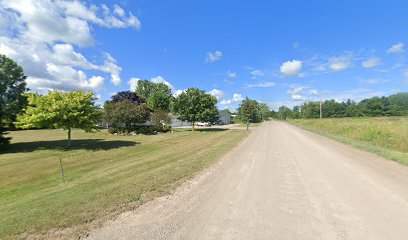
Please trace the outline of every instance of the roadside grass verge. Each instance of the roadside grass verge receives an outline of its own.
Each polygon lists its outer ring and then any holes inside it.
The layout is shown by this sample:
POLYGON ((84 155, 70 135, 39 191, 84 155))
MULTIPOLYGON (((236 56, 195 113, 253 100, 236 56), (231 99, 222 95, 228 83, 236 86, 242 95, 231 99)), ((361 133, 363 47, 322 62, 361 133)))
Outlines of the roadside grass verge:
POLYGON ((186 129, 177 129, 172 133, 149 136, 113 136, 104 131, 96 133, 87 133, 77 130, 73 131, 72 149, 68 151, 64 150, 66 133, 60 130, 31 130, 11 132, 12 142, 9 149, 0 153, 0 239, 14 239, 20 237, 40 237, 46 235, 50 238, 63 237, 74 238, 107 219, 115 216, 124 211, 136 208, 142 203, 155 197, 169 193, 182 182, 204 168, 218 160, 248 134, 245 130, 207 131, 192 132, 186 129), (60 173, 59 157, 63 161, 66 182, 62 183, 60 173))
POLYGON ((372 117, 370 118, 346 118, 316 119, 300 119, 288 120, 288 122, 302 128, 350 145, 363 150, 374 153, 383 157, 408 165, 408 117, 372 117))

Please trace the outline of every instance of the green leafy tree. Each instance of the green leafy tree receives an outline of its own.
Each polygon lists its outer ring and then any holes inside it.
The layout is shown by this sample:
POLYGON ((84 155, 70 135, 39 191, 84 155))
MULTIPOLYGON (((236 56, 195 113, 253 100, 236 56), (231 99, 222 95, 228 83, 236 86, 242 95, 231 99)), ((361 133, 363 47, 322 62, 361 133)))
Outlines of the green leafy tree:
POLYGON ((249 125, 251 121, 254 122, 258 117, 259 112, 258 103, 254 100, 252 100, 247 97, 246 98, 246 99, 242 101, 242 102, 239 108, 238 109, 238 117, 242 122, 246 124, 247 128, 247 130, 249 129, 249 125))
POLYGON ((172 100, 172 96, 165 92, 161 91, 157 91, 152 93, 147 100, 147 104, 149 108, 153 111, 156 111, 161 110, 162 113, 164 111, 169 112, 170 110, 172 100))
POLYGON ((140 96, 147 104, 147 105, 152 112, 151 118, 155 120, 154 121, 163 123, 168 122, 170 118, 169 113, 171 109, 171 105, 173 100, 173 96, 172 95, 171 90, 166 84, 162 83, 155 83, 145 80, 139 80, 136 90, 136 94, 140 96))
POLYGON ((26 81, 25 83, 26 76, 24 76, 23 69, 16 63, 11 59, 5 56, 0 54, 0 149, 9 144, 10 138, 4 136, 6 127, 12 127, 12 124, 16 119, 17 114, 26 106, 27 102, 26 98, 23 94, 26 90, 26 81))
POLYGON ((301 109, 302 115, 304 118, 319 118, 320 116, 320 102, 316 102, 310 101, 312 102, 306 102, 301 105, 301 109))
POLYGON ((175 114, 179 115, 179 119, 183 121, 188 121, 192 123, 192 129, 194 132, 194 126, 196 122, 214 122, 217 120, 218 110, 216 106, 217 100, 213 95, 208 94, 204 91, 196 88, 189 88, 184 92, 174 99, 173 110, 175 114))
POLYGON ((407 116, 408 114, 408 93, 397 93, 399 94, 395 94, 388 97, 389 105, 389 115, 398 116, 407 116))
POLYGON ((294 106, 292 112, 292 116, 294 119, 298 119, 301 118, 301 111, 299 106, 294 106))
POLYGON ((279 109, 277 115, 278 113, 278 118, 282 120, 290 119, 293 118, 293 113, 291 109, 285 106, 281 106, 279 109))
POLYGON ((151 97, 154 93, 161 92, 166 95, 170 97, 171 97, 171 90, 166 84, 162 83, 154 83, 150 81, 146 80, 139 80, 137 84, 136 91, 135 91, 138 96, 146 102, 148 101, 149 97, 151 97))
POLYGON ((261 121, 265 121, 269 119, 270 118, 272 113, 270 109, 267 105, 268 104, 262 103, 258 103, 259 113, 260 118, 259 121, 260 119, 259 123, 261 121))
POLYGON ((167 111, 161 110, 157 110, 151 114, 151 121, 154 125, 158 126, 169 125, 171 124, 171 118, 169 115, 167 111))
POLYGON ((150 111, 145 103, 140 104, 136 104, 128 100, 124 100, 122 101, 110 103, 110 102, 105 103, 104 108, 104 121, 117 127, 123 125, 126 133, 132 132, 135 126, 145 123, 149 119, 150 115, 150 111))
POLYGON ((97 129, 97 123, 99 123, 101 119, 102 113, 99 107, 95 103, 96 98, 92 92, 78 91, 69 92, 49 91, 47 95, 28 94, 28 106, 23 114, 17 117, 17 127, 25 129, 34 128, 62 128, 68 133, 68 140, 67 147, 71 147, 71 132, 73 128, 78 128, 83 130, 86 132, 91 132, 97 129))

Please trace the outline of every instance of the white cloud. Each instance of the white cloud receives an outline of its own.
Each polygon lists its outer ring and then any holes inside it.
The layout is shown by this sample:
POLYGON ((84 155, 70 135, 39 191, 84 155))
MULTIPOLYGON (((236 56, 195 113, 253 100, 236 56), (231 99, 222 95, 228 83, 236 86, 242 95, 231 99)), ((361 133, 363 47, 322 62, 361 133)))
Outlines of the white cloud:
POLYGON ((87 69, 97 69, 98 67, 88 61, 82 54, 75 51, 73 46, 70 44, 56 44, 52 47, 53 51, 53 55, 55 59, 56 62, 60 64, 67 65, 78 66, 87 69))
POLYGON ((347 54, 346 55, 342 55, 337 57, 333 57, 329 59, 329 68, 333 71, 337 72, 345 70, 350 67, 351 67, 352 63, 352 59, 351 55, 347 54))
POLYGON ((110 54, 106 53, 98 59, 104 59, 103 65, 90 62, 78 49, 89 46, 96 42, 92 34, 93 25, 111 28, 120 28, 129 27, 140 28, 140 23, 135 22, 135 18, 130 12, 121 14, 118 8, 112 11, 105 5, 88 4, 81 1, 71 1, 61 0, 57 1, 45 0, 2 0, 0 4, 0 29, 3 33, 0 37, 0 53, 5 54, 13 59, 24 68, 29 88, 34 91, 50 89, 69 90, 84 88, 100 89, 103 85, 104 77, 96 76, 86 79, 85 69, 109 73, 113 84, 120 84, 120 73, 122 69, 117 65, 116 61, 110 54))
POLYGON ((114 7, 114 13, 117 15, 122 17, 125 16, 125 11, 119 6, 115 4, 114 7))
POLYGON ((187 91, 185 90, 176 90, 174 86, 169 82, 165 80, 162 76, 158 76, 153 78, 152 77, 151 82, 158 83, 163 83, 169 87, 174 97, 175 95, 176 97, 181 94, 181 93, 187 91))
POLYGON ((295 85, 291 85, 289 90, 287 92, 291 97, 292 100, 297 101, 306 101, 314 99, 318 96, 325 95, 330 93, 330 91, 321 91, 314 89, 310 89, 310 87, 295 85))
POLYGON ((234 103, 242 102, 244 99, 241 94, 237 93, 234 93, 232 99, 224 100, 223 100, 219 103, 222 105, 226 105, 234 103))
POLYGON ((308 99, 301 95, 296 94, 291 96, 292 100, 297 101, 304 101, 308 100, 308 99))
POLYGON ((250 88, 265 87, 263 88, 270 87, 277 85, 273 82, 260 82, 262 83, 251 84, 247 84, 247 87, 250 88))
POLYGON ((362 84, 372 84, 370 85, 378 84, 382 83, 389 82, 389 80, 377 78, 370 78, 368 79, 359 79, 358 82, 362 84))
POLYGON ((297 60, 291 60, 293 61, 288 61, 283 63, 280 68, 281 73, 286 76, 298 76, 300 71, 301 71, 302 67, 302 62, 297 60))
POLYGON ((259 70, 255 69, 257 70, 253 70, 249 73, 251 74, 253 78, 257 78, 262 77, 266 74, 261 70, 259 70))
POLYGON ((217 50, 214 52, 207 52, 206 62, 212 62, 219 61, 222 57, 223 56, 221 51, 217 50))
POLYGON ((174 94, 175 98, 176 97, 183 93, 184 92, 186 92, 186 89, 182 90, 176 90, 174 94))
POLYGON ((404 43, 400 42, 400 43, 395 44, 390 47, 387 51, 389 53, 399 53, 404 52, 404 43))
POLYGON ((111 83, 115 85, 117 85, 121 84, 120 73, 122 69, 118 66, 116 61, 109 53, 105 53, 104 55, 105 59, 104 64, 98 68, 100 70, 111 74, 111 83))
POLYGON ((305 89, 306 87, 294 85, 293 87, 292 85, 288 91, 288 94, 294 95, 298 95, 304 93, 305 91, 305 89))
POLYGON ((362 62, 361 65, 365 68, 371 68, 379 65, 381 61, 381 59, 379 58, 374 57, 374 58, 367 59, 367 60, 362 62))
POLYGON ((135 91, 139 80, 141 79, 137 78, 133 77, 135 78, 131 78, 128 82, 130 92, 131 91, 135 91))
POLYGON ((58 65, 51 63, 46 64, 46 71, 45 73, 46 77, 33 77, 27 78, 27 84, 30 86, 35 86, 35 91, 42 93, 45 93, 49 90, 57 89, 61 90, 65 90, 69 91, 79 89, 87 89, 95 91, 100 90, 104 85, 104 78, 101 76, 93 76, 88 79, 85 73, 81 70, 77 70, 70 66, 66 66, 58 65), (58 79, 58 81, 55 80, 58 79))
POLYGON ((217 100, 219 100, 223 98, 225 94, 224 93, 222 90, 214 89, 212 90, 208 93, 217 98, 217 100))
POLYGON ((93 90, 100 89, 104 84, 104 78, 100 76, 92 76, 92 77, 88 79, 88 81, 83 84, 85 84, 84 87, 86 88, 95 89, 93 90))
POLYGON ((220 104, 225 105, 231 104, 232 102, 232 100, 230 99, 226 100, 222 100, 220 103, 220 104))
POLYGON ((228 71, 227 74, 228 77, 230 78, 234 78, 238 75, 234 72, 232 72, 228 71))
POLYGON ((121 79, 119 75, 117 74, 111 74, 111 83, 114 85, 120 85, 121 83, 121 79))
POLYGON ((32 41, 39 42, 45 42, 50 44, 61 41, 82 46, 91 45, 94 41, 91 32, 91 24, 94 24, 110 28, 120 28, 131 27, 140 28, 140 21, 134 21, 134 17, 130 12, 128 17, 124 14, 121 16, 115 16, 109 12, 103 12, 102 8, 95 5, 89 6, 82 2, 78 1, 70 1, 62 0, 58 1, 44 0, 5 0, 1 2, 1 6, 7 10, 16 12, 20 15, 18 20, 25 23, 23 37, 32 41))
POLYGON ((312 95, 317 96, 315 95, 319 95, 319 91, 315 90, 317 89, 311 89, 313 90, 309 90, 309 94, 312 95))
POLYGON ((235 93, 233 95, 232 101, 235 102, 240 102, 244 100, 244 99, 241 94, 235 93))

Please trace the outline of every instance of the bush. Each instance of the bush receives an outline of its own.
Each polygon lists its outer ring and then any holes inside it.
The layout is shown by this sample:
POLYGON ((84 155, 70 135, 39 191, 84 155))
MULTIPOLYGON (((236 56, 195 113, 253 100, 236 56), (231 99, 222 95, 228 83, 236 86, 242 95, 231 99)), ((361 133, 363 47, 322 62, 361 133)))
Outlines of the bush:
MULTIPOLYGON (((172 130, 171 126, 163 126, 145 125, 134 125, 136 126, 132 126, 132 132, 137 133, 135 134, 152 135, 159 133, 159 132, 164 133, 169 132, 172 130)), ((118 126, 114 126, 116 127, 109 127, 108 129, 108 133, 111 134, 119 133, 121 134, 126 133, 126 129, 124 127, 118 126)))
POLYGON ((159 132, 165 133, 171 131, 171 126, 148 126, 142 125, 140 126, 136 126, 134 131, 138 134, 151 135, 157 134, 159 132))
POLYGON ((110 134, 114 134, 119 132, 118 131, 117 128, 113 127, 109 127, 108 129, 108 133, 110 134))
POLYGON ((148 135, 152 135, 157 133, 154 126, 137 126, 135 130, 136 133, 139 134, 148 135))
POLYGON ((172 130, 171 126, 166 126, 168 125, 164 126, 160 127, 161 128, 157 131, 160 132, 164 132, 164 133, 172 131, 172 130))

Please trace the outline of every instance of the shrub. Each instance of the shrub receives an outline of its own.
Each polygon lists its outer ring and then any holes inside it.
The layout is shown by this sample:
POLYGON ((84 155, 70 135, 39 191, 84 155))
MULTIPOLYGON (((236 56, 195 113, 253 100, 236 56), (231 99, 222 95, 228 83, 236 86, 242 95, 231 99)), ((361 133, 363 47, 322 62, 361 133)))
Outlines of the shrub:
POLYGON ((108 133, 110 134, 114 134, 119 132, 118 131, 116 127, 109 127, 108 129, 108 133))

